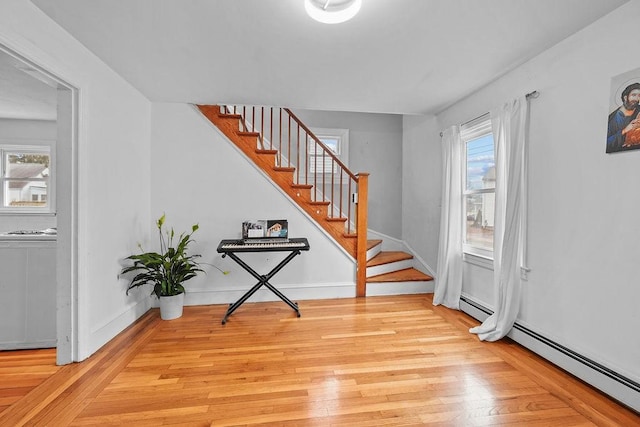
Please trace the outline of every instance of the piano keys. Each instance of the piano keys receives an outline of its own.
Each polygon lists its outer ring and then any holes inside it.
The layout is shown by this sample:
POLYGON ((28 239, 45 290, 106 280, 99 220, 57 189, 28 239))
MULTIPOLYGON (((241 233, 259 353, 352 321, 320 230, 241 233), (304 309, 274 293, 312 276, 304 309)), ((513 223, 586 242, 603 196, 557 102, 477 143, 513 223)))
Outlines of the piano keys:
POLYGON ((285 241, 257 242, 251 242, 235 239, 227 239, 221 241, 217 249, 217 253, 244 252, 265 252, 288 251, 297 251, 295 250, 306 251, 310 249, 309 244, 306 238, 292 238, 285 241))

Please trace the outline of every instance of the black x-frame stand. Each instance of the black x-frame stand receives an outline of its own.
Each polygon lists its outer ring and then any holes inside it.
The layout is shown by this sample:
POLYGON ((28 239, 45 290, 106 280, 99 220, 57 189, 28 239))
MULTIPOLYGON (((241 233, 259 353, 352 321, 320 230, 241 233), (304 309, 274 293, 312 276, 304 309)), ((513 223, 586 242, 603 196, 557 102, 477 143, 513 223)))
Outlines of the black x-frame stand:
POLYGON ((248 299, 263 286, 267 287, 271 291, 294 310, 297 314, 297 318, 301 316, 297 303, 292 301, 270 283, 268 281, 296 256, 301 254, 301 251, 309 250, 309 245, 306 238, 299 238, 295 239, 290 239, 287 245, 243 245, 236 240, 222 240, 219 245, 217 251, 223 253, 222 257, 228 256, 255 278, 259 281, 235 302, 229 305, 228 309, 222 320, 222 325, 226 324, 227 318, 248 299), (273 268, 270 272, 265 275, 261 275, 235 254, 237 252, 290 252, 284 259, 273 268))

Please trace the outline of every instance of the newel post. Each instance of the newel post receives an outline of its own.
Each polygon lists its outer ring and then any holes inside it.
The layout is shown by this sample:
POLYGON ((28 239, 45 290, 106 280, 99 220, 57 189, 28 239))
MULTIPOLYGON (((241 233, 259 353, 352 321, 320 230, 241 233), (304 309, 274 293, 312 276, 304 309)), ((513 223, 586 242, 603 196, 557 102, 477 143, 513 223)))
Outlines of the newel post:
POLYGON ((362 297, 366 296, 366 291, 367 237, 367 220, 368 210, 367 206, 368 194, 368 179, 369 173, 358 173, 358 187, 356 229, 357 236, 356 249, 356 259, 357 263, 356 280, 356 297, 362 297))

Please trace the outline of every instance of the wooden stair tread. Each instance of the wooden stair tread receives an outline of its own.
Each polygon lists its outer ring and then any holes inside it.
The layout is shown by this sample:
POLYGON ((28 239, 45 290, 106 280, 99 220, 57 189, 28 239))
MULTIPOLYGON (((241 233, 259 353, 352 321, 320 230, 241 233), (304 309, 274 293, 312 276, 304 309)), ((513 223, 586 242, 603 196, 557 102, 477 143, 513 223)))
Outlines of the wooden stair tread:
POLYGON ((412 255, 408 253, 400 251, 382 251, 374 257, 367 262, 367 267, 375 266, 404 260, 413 259, 412 255))
POLYGON ((218 116, 219 117, 223 119, 236 119, 240 120, 242 119, 242 115, 238 114, 226 113, 219 113, 218 116))
POLYGON ((380 239, 370 239, 372 240, 367 240, 367 250, 368 250, 382 243, 384 241, 380 239))
POLYGON ((418 281, 430 281, 434 278, 414 268, 409 268, 407 269, 401 270, 369 277, 366 278, 367 283, 401 282, 418 281))
POLYGON ((326 220, 332 222, 346 222, 347 220, 347 218, 345 217, 327 217, 326 220))

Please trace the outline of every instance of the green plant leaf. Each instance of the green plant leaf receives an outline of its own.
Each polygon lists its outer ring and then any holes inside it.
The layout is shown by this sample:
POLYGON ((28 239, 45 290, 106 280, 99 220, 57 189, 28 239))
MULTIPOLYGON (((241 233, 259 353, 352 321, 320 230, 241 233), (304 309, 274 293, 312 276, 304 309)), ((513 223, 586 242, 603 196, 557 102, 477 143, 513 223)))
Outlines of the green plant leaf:
POLYGON ((126 260, 132 261, 132 265, 123 267, 120 274, 136 273, 129 283, 127 293, 133 288, 149 284, 153 285, 152 295, 161 296, 171 296, 185 292, 183 283, 195 277, 198 273, 203 272, 197 260, 201 255, 187 253, 188 245, 192 242, 191 235, 200 228, 197 224, 193 225, 191 233, 181 233, 178 238, 178 245, 174 248, 173 241, 175 234, 173 229, 166 233, 167 241, 164 240, 165 235, 163 228, 166 218, 164 213, 156 222, 159 232, 160 252, 145 252, 128 256, 126 260))

